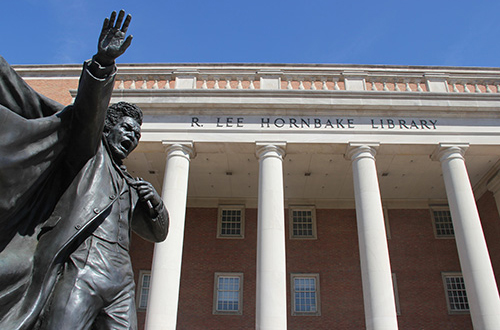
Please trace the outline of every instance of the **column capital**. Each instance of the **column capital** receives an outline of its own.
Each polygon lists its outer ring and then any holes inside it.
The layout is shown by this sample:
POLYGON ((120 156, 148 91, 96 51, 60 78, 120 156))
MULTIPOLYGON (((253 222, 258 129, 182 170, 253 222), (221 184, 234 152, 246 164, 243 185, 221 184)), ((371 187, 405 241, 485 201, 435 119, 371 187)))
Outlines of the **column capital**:
POLYGON ((364 158, 369 157, 367 158, 375 159, 375 157, 377 150, 380 145, 379 143, 369 142, 370 143, 356 142, 349 143, 345 153, 345 158, 348 160, 354 160, 360 158, 364 158))
POLYGON ((162 143, 168 156, 170 156, 176 154, 176 155, 185 157, 189 160, 197 155, 196 154, 193 141, 173 141, 163 140, 162 143))
POLYGON ((469 146, 469 143, 439 143, 439 146, 435 150, 430 156, 433 161, 438 161, 442 162, 446 160, 457 158, 464 159, 464 155, 469 146))
POLYGON ((286 153, 286 143, 284 142, 256 142, 256 155, 259 160, 264 158, 267 157, 276 157, 282 160, 284 157, 286 153))

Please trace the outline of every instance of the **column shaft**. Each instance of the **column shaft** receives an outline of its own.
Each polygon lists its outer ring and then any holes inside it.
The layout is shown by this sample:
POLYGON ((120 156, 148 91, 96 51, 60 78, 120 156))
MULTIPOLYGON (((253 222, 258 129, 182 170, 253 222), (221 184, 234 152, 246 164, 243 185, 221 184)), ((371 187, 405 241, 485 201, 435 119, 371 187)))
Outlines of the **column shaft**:
POLYGON ((258 215, 257 260, 256 307, 256 329, 271 330, 286 330, 287 326, 286 273, 284 206, 283 176, 282 161, 284 150, 277 145, 262 145, 257 151, 260 165, 259 176, 258 215))
POLYGON ((494 275, 475 200, 463 156, 466 148, 458 146, 442 146, 438 156, 441 162, 444 181, 454 228, 457 247, 468 298, 472 321, 476 330, 487 330, 500 329, 500 300, 494 275))
POLYGON ((163 186, 163 193, 162 197, 170 216, 170 226, 167 238, 164 242, 155 244, 152 269, 152 274, 146 320, 146 329, 155 330, 176 329, 181 269, 184 232, 189 168, 190 159, 193 153, 192 144, 172 144, 167 149, 167 158, 163 186))
POLYGON ((365 313, 366 330, 394 330, 398 328, 391 269, 386 234, 385 225, 375 162, 375 149, 367 145, 351 145, 351 149, 348 155, 352 162, 359 243, 365 313))

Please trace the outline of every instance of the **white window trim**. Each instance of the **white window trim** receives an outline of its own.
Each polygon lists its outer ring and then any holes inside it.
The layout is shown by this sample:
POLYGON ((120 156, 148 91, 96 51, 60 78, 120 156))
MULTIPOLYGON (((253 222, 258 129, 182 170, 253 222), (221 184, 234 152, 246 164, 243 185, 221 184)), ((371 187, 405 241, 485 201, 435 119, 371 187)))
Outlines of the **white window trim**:
POLYGON ((217 230, 217 238, 224 239, 243 239, 245 235, 245 205, 219 205, 218 211, 217 230), (241 211, 241 226, 240 235, 223 235, 221 234, 222 228, 222 211, 225 210, 237 210, 241 211))
POLYGON ((447 205, 430 205, 430 210, 434 235, 436 239, 454 239, 456 235, 438 235, 436 227, 435 217, 434 215, 434 211, 449 211, 449 206, 447 205))
POLYGON ((290 273, 291 297, 291 316, 321 316, 321 310, 320 287, 320 279, 318 273, 290 273), (295 290, 294 279, 298 278, 315 278, 316 284, 316 312, 299 312, 295 310, 295 290))
POLYGON ((464 278, 461 272, 442 272, 442 278, 445 297, 447 306, 448 312, 450 315, 463 314, 470 314, 470 304, 469 306, 469 310, 452 310, 450 306, 446 281, 447 276, 448 277, 460 277, 464 278))
POLYGON ((316 210, 315 206, 309 205, 293 205, 289 206, 289 238, 295 240, 316 240, 317 238, 316 212, 316 210), (293 234, 293 211, 297 211, 298 210, 302 210, 311 211, 312 217, 312 237, 295 237, 293 234))
POLYGON ((213 306, 213 315, 243 315, 243 273, 223 272, 216 272, 214 275, 214 283, 213 306), (240 277, 239 294, 239 298, 238 311, 221 311, 217 310, 218 298, 218 281, 219 277, 225 277, 223 276, 232 277, 240 277))
MULTIPOLYGON (((148 305, 149 295, 149 290, 146 300, 146 307, 140 307, 141 305, 141 299, 143 287, 144 282, 143 281, 144 276, 147 275, 151 276, 151 271, 149 270, 140 270, 139 273, 136 297, 136 306, 138 311, 144 311, 147 309, 148 305)), ((151 287, 147 288, 150 289, 150 288, 151 287)))

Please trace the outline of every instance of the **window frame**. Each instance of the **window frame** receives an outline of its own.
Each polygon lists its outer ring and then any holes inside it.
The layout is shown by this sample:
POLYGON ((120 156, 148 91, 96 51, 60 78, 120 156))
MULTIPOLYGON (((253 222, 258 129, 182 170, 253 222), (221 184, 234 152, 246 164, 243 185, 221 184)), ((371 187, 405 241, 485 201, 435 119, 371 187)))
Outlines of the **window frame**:
POLYGON ((436 239, 453 239, 455 238, 453 222, 449 208, 447 205, 430 205, 430 210, 432 221, 434 235, 436 239), (450 213, 450 218, 453 231, 453 234, 439 234, 436 225, 436 217, 435 212, 439 212, 440 211, 446 211, 450 213))
POLYGON ((387 207, 383 206, 384 223, 385 225, 386 235, 387 239, 392 239, 391 230, 389 219, 389 211, 387 207))
POLYGON ((147 310, 148 306, 150 287, 151 289, 151 271, 149 270, 140 270, 139 273, 137 289, 136 294, 136 307, 138 311, 143 311, 147 310), (143 289, 145 288, 144 283, 144 278, 145 276, 149 276, 149 284, 147 288, 148 291, 146 295, 145 306, 146 307, 141 307, 141 305, 143 294, 143 289))
POLYGON ((212 313, 215 315, 243 315, 243 279, 244 281, 243 273, 237 272, 216 272, 214 275, 214 287, 213 304, 213 308, 212 313), (219 278, 223 277, 228 277, 239 278, 238 302, 238 311, 232 311, 218 310, 218 296, 219 291, 218 287, 219 279, 219 278))
POLYGON ((224 239, 245 239, 245 205, 237 204, 228 204, 226 205, 219 205, 218 211, 217 230, 217 238, 224 239), (234 235, 222 234, 222 216, 224 210, 236 210, 240 211, 241 216, 240 217, 241 221, 240 222, 240 235, 234 235))
POLYGON ((290 273, 291 299, 291 316, 321 316, 321 310, 320 287, 320 278, 319 273, 290 273), (308 311, 304 312, 305 311, 296 311, 296 303, 295 296, 296 292, 295 285, 295 278, 314 278, 315 282, 315 293, 316 307, 316 311, 312 312, 308 311))
POLYGON ((396 273, 392 273, 392 278, 394 295, 396 311, 396 313, 399 317, 401 315, 401 311, 399 298, 399 294, 397 282, 397 278, 396 273))
POLYGON ((295 240, 317 240, 317 228, 316 213, 316 209, 314 205, 290 205, 289 208, 289 238, 295 240), (311 211, 312 229, 312 236, 294 236, 294 217, 293 215, 294 211, 311 211))
POLYGON ((467 299, 467 304, 469 307, 468 309, 456 310, 451 307, 449 299, 449 292, 447 286, 446 279, 449 278, 462 278, 463 281, 463 274, 460 272, 443 272, 441 273, 442 275, 443 285, 445 296, 448 312, 448 314, 452 315, 461 314, 470 314, 470 305, 468 300, 467 291, 465 286, 465 282, 464 281, 464 286, 465 296, 467 299))

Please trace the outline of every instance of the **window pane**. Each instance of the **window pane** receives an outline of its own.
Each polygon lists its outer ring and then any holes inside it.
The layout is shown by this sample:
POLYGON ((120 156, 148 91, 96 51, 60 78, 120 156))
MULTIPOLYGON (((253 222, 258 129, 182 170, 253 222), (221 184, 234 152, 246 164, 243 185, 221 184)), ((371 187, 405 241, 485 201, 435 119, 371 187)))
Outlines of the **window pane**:
POLYGON ((468 311, 469 307, 467 297, 464 280, 462 276, 446 276, 445 279, 446 289, 448 297, 448 304, 449 302, 450 311, 468 311))
POLYGON ((141 288, 140 295, 139 304, 138 308, 142 309, 146 309, 147 307, 147 303, 149 292, 150 283, 151 275, 149 274, 143 274, 142 277, 141 288))
POLYGON ((437 237, 447 237, 454 236, 454 232, 451 215, 450 211, 446 210, 440 210, 436 211, 437 210, 433 211, 436 233, 437 237))
POLYGON ((302 237, 309 238, 314 237, 314 233, 313 228, 314 225, 313 220, 313 214, 312 210, 292 210, 292 234, 294 238, 298 238, 302 237))
POLYGON ((316 277, 294 277, 294 288, 295 312, 314 313, 317 311, 317 305, 316 294, 317 296, 316 287, 316 277))
POLYGON ((242 210, 232 209, 222 209, 221 212, 220 227, 221 233, 220 231, 221 236, 241 236, 242 216, 242 210))
POLYGON ((218 276, 217 304, 216 311, 232 311, 237 312, 239 311, 240 287, 240 277, 223 276, 218 276))

